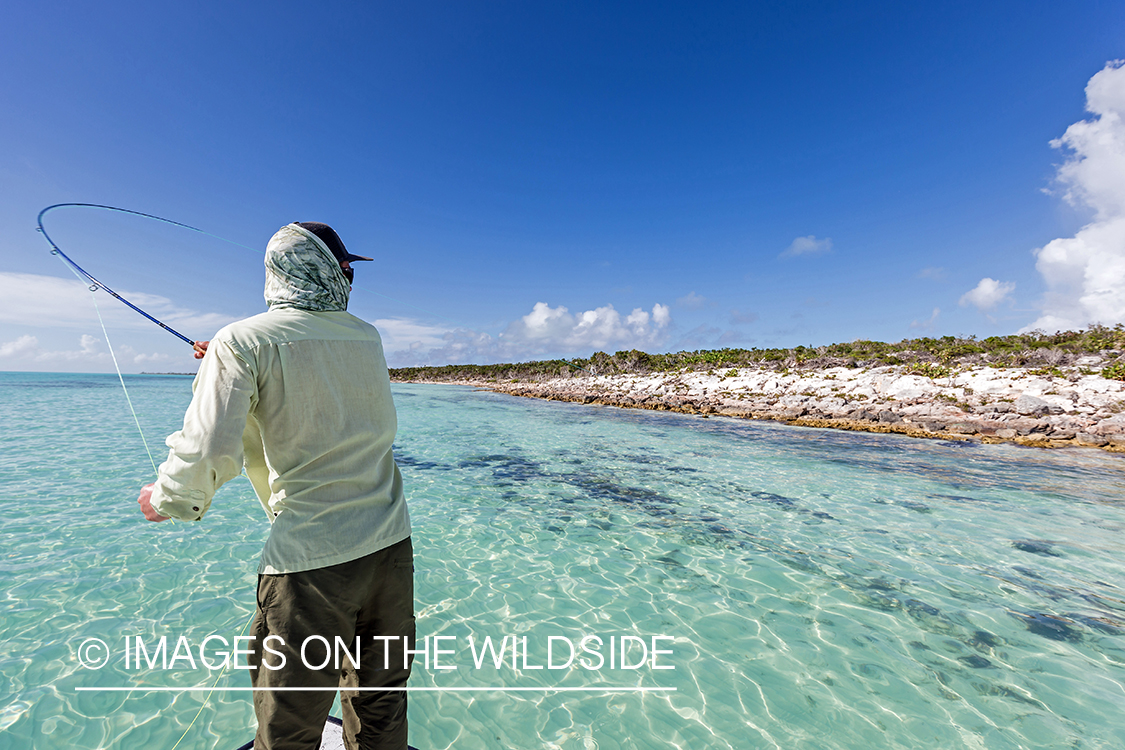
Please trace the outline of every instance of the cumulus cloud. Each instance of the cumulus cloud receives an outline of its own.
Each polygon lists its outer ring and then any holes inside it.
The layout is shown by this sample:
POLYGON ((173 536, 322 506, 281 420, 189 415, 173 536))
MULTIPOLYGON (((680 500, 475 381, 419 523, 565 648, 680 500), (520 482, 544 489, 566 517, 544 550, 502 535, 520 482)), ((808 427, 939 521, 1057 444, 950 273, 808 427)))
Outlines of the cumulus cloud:
POLYGON ((1014 291, 1016 284, 1012 282, 1001 282, 985 276, 976 287, 963 295, 959 301, 959 305, 964 306, 973 305, 983 312, 992 309, 1014 291))
POLYGON ((445 345, 450 329, 423 323, 405 318, 391 318, 387 319, 378 319, 372 322, 379 331, 383 340, 384 350, 388 352, 401 351, 413 351, 438 348, 445 345))
POLYGON ((37 337, 30 335, 19 336, 16 340, 0 344, 0 357, 8 364, 21 361, 47 364, 73 362, 81 360, 90 363, 110 362, 109 353, 103 349, 101 339, 84 333, 78 339, 78 348, 65 350, 49 350, 42 347, 37 337))
POLYGON ((78 356, 101 355, 100 346, 101 340, 88 334, 82 334, 79 339, 80 349, 78 356))
POLYGON ((698 295, 692 290, 688 295, 678 298, 675 303, 677 307, 681 307, 686 309, 695 310, 701 309, 707 305, 708 301, 705 297, 698 295))
MULTIPOLYGON (((76 279, 22 273, 0 272, 0 322, 49 327, 77 327, 86 326, 96 319, 88 287, 76 279)), ((166 297, 140 292, 117 290, 124 297, 174 328, 185 328, 189 331, 212 332, 233 321, 236 317, 215 313, 206 313, 178 306, 166 297)), ((150 329, 153 324, 102 292, 97 292, 100 312, 107 326, 120 329, 150 329)))
POLYGON ((672 322, 670 307, 657 303, 650 312, 637 307, 625 316, 610 305, 573 314, 564 306, 552 307, 546 302, 537 302, 528 314, 511 323, 497 336, 461 328, 444 328, 402 318, 373 321, 383 335, 389 363, 394 367, 459 363, 490 363, 561 355, 587 355, 597 350, 612 351, 658 347, 666 341, 672 322))
POLYGON ((24 335, 13 341, 0 344, 0 357, 9 357, 20 356, 38 349, 38 341, 37 337, 29 335, 24 335))
POLYGON ((551 308, 547 303, 539 302, 534 305, 532 312, 511 324, 501 337, 517 346, 530 346, 544 350, 552 349, 573 351, 590 349, 625 348, 638 348, 660 342, 671 320, 670 309, 666 305, 655 304, 651 314, 638 307, 624 318, 611 304, 571 316, 566 307, 551 308))
POLYGON ((818 255, 827 253, 831 251, 833 246, 831 238, 818 239, 813 235, 795 238, 788 248, 780 254, 779 258, 785 258, 806 255, 818 255))
POLYGON ((0 356, 6 365, 20 362, 31 363, 55 364, 79 361, 90 363, 101 363, 110 361, 109 353, 102 348, 102 340, 88 334, 83 334, 78 339, 78 349, 50 350, 41 346, 38 337, 31 335, 23 335, 13 341, 0 343, 0 356))
MULTIPOLYGON (((83 333, 77 340, 77 348, 50 348, 42 344, 36 335, 23 335, 12 341, 0 343, 0 368, 25 369, 61 368, 65 370, 90 371, 112 370, 113 359, 102 338, 83 333)), ((118 361, 124 370, 130 365, 141 365, 164 364, 183 361, 183 357, 176 357, 162 352, 142 353, 127 344, 113 347, 118 361)))
POLYGON ((480 365, 504 360, 503 348, 496 338, 486 333, 459 328, 437 326, 406 318, 378 319, 372 322, 380 330, 389 366, 397 367, 475 363, 480 365))
POLYGON ((1109 63, 1090 79, 1086 88, 1087 110, 1095 117, 1072 124, 1060 138, 1051 142, 1053 147, 1070 151, 1067 160, 1058 168, 1057 181, 1065 188, 1064 199, 1072 205, 1092 211, 1093 219, 1072 237, 1056 239, 1035 251, 1037 269, 1043 277, 1048 289, 1042 303, 1040 317, 1024 329, 1064 330, 1080 328, 1092 323, 1113 324, 1125 321, 1125 61, 1117 60, 1109 63))
POLYGON ((179 363, 183 361, 183 357, 174 357, 165 353, 131 353, 132 355, 132 363, 140 365, 145 365, 179 363))

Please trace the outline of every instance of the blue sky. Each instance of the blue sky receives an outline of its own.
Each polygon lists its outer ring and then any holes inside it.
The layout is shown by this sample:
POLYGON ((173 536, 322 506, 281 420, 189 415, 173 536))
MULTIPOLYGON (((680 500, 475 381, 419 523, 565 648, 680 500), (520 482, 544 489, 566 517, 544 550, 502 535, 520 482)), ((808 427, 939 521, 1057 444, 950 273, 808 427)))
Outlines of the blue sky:
MULTIPOLYGON (((596 350, 783 346, 949 334, 988 335, 1125 320, 1125 69, 1106 64, 1125 55, 1125 3, 489 3, 167 4, 17 4, 8 9, 1 48, 0 215, 8 229, 0 246, 0 370, 112 370, 90 298, 35 231, 35 215, 46 205, 68 201, 110 204, 186 222, 239 244, 229 245, 129 219, 73 208, 48 215, 48 231, 88 271, 178 322, 190 337, 208 338, 223 322, 263 310, 258 249, 285 222, 314 220, 332 223, 352 251, 379 259, 358 267, 352 311, 383 330, 391 365, 585 356, 596 350)), ((194 369, 187 347, 101 294, 100 304, 125 371, 194 369)))

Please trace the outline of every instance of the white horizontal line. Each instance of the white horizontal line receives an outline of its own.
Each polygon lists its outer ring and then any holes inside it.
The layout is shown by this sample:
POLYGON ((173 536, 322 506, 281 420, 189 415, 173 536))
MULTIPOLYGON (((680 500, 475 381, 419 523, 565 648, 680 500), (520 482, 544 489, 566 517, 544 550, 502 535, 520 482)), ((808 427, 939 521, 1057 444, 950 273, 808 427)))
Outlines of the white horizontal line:
POLYGON ((221 687, 200 686, 196 687, 120 686, 109 687, 76 687, 75 691, 92 692, 200 692, 206 691, 225 692, 276 692, 287 691, 310 692, 342 691, 355 692, 559 692, 668 692, 677 691, 676 687, 430 687, 376 688, 316 687, 221 687))

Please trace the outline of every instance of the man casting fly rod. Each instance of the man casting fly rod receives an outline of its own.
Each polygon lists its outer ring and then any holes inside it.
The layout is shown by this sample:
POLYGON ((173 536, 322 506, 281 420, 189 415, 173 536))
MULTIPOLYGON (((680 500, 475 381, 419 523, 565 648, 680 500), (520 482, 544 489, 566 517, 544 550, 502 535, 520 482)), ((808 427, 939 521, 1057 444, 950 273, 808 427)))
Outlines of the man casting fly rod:
MULTIPOLYGON (((195 347, 201 362, 182 429, 167 438, 170 451, 154 484, 143 487, 138 501, 147 520, 201 520, 219 487, 245 470, 272 523, 261 558, 249 661, 252 684, 257 688, 297 687, 340 688, 346 748, 407 750, 406 692, 354 688, 404 688, 410 673, 405 638, 414 647, 413 560, 409 518, 400 474, 391 453, 397 422, 381 340, 376 328, 346 312, 355 261, 373 259, 349 254, 335 231, 325 224, 310 222, 285 225, 271 239, 265 253, 267 312, 231 324, 195 347), (300 652, 302 643, 311 636, 362 644, 358 670, 344 656, 340 668, 309 669, 300 652)), ((315 750, 335 695, 332 690, 313 691, 254 691, 258 728, 254 746, 259 750, 315 750)), ((307 658, 315 667, 324 655, 307 658)))

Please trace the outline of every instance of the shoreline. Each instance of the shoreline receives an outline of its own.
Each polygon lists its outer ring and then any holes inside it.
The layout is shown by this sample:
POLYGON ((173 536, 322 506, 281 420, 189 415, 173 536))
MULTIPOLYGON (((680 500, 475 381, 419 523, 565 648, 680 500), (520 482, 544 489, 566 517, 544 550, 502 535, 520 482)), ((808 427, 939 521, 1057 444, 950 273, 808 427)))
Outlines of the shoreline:
POLYGON ((1043 375, 1024 368, 971 367, 938 378, 908 373, 901 365, 864 368, 835 367, 818 370, 779 372, 768 368, 744 367, 724 370, 560 377, 502 382, 496 379, 391 379, 395 382, 464 385, 516 396, 610 406, 783 422, 789 425, 904 435, 923 438, 1017 444, 1043 448, 1084 447, 1125 454, 1125 383, 1072 369, 1043 375))

